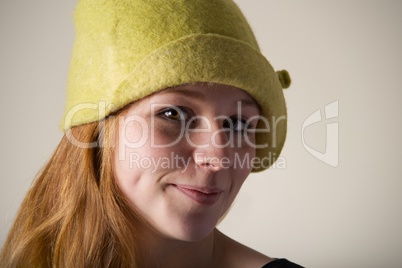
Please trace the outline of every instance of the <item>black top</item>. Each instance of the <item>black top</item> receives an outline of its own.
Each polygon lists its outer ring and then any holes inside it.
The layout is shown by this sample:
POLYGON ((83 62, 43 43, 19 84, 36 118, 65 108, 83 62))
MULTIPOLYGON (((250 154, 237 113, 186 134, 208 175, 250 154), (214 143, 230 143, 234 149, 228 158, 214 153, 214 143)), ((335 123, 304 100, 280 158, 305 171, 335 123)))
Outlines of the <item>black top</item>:
POLYGON ((286 259, 275 259, 275 260, 263 266, 262 268, 303 268, 303 267, 297 264, 291 262, 286 259))

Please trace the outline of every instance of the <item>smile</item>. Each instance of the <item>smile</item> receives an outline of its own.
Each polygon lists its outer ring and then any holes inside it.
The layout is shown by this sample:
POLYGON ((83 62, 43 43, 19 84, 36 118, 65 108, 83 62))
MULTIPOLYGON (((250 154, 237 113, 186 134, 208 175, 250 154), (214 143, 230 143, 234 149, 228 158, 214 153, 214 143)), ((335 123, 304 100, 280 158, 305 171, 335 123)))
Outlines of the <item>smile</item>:
POLYGON ((196 187, 192 186, 176 185, 174 184, 172 185, 182 193, 194 201, 200 204, 205 205, 212 205, 216 203, 219 199, 221 194, 224 191, 217 189, 205 187, 196 187))

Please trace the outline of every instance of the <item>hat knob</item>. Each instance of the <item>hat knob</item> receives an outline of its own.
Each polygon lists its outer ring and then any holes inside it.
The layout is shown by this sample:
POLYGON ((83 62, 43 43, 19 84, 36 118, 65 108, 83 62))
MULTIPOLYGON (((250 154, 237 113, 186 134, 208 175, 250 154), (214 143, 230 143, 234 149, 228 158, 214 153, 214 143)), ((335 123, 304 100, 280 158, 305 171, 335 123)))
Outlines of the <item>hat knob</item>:
POLYGON ((291 79, 289 73, 285 70, 281 70, 276 72, 277 75, 281 85, 283 89, 287 89, 291 84, 291 79))

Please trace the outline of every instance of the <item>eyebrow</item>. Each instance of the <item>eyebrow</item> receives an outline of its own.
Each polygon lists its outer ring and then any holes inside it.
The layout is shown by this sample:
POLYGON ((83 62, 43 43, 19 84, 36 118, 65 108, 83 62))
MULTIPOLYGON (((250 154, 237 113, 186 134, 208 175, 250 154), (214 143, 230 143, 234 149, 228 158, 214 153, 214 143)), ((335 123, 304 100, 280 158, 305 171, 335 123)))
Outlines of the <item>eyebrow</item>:
POLYGON ((236 102, 236 103, 241 102, 242 105, 247 106, 253 106, 259 109, 260 109, 260 106, 259 105, 255 100, 251 99, 252 100, 248 99, 242 99, 237 101, 236 102))
POLYGON ((206 100, 206 96, 203 94, 199 92, 195 91, 190 91, 184 88, 171 88, 167 90, 162 93, 180 93, 186 96, 188 96, 197 99, 202 100, 206 100))
MULTIPOLYGON (((195 91, 190 91, 185 88, 170 88, 170 89, 163 91, 162 94, 174 93, 178 93, 197 99, 205 101, 208 99, 205 95, 199 92, 195 91)), ((237 105, 238 102, 241 102, 242 106, 247 106, 256 107, 259 111, 261 110, 260 106, 255 100, 250 97, 252 99, 244 99, 236 100, 234 104, 237 105)))

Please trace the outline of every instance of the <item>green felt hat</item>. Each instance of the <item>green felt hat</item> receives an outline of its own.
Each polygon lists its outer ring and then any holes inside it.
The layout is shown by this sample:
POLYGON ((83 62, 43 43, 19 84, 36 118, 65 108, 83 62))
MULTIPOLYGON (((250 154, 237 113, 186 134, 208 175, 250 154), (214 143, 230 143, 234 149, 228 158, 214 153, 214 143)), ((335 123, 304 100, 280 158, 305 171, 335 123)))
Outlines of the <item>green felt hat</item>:
MULTIPOLYGON (((286 107, 282 89, 289 86, 290 79, 286 71, 275 72, 265 57, 261 54, 252 30, 236 4, 230 0, 79 0, 75 13, 76 36, 70 68, 66 109, 61 125, 63 130, 79 125, 100 120, 115 111, 134 101, 166 88, 183 84, 199 82, 207 82, 231 85, 242 89, 249 93, 261 106, 262 114, 270 124, 259 123, 259 127, 263 127, 265 131, 256 134, 258 143, 262 148, 257 149, 257 157, 267 163, 268 157, 272 164, 281 152, 286 136, 286 107)), ((261 171, 270 165, 254 167, 253 171, 261 171)))

